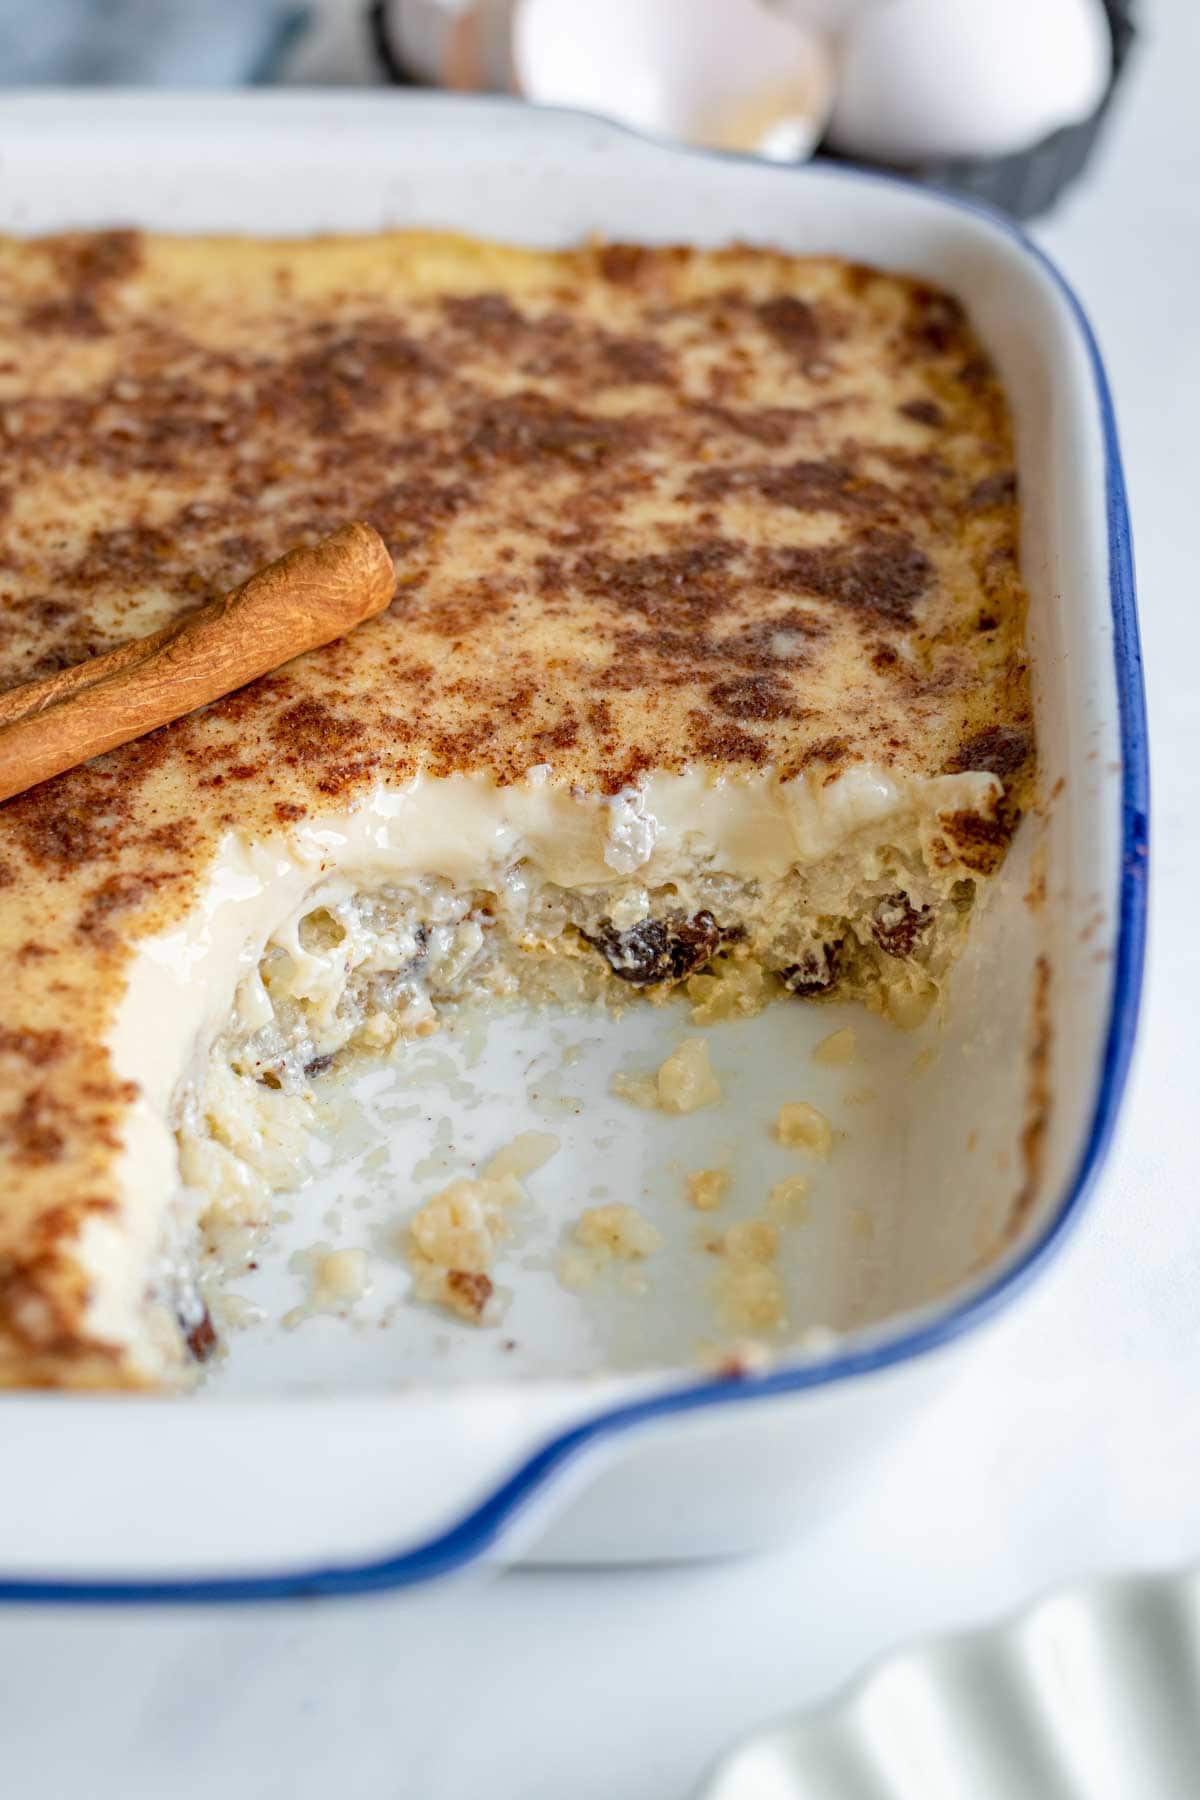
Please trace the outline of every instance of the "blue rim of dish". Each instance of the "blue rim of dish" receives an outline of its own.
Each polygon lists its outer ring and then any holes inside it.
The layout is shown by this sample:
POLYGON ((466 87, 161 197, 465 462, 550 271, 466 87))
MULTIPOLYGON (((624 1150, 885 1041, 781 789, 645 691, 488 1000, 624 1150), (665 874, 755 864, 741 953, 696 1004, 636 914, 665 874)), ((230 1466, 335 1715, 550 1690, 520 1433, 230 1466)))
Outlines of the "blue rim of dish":
MULTIPOLYGON (((879 1371, 937 1349, 973 1329, 1018 1295, 1078 1220, 1111 1141, 1130 1065, 1138 1021, 1147 919, 1149 771, 1146 714, 1128 505, 1112 398, 1096 337, 1081 303, 1060 270, 1015 221, 986 204, 872 169, 823 163, 820 177, 895 186, 975 216, 1004 234, 1049 277, 1066 303, 1088 351, 1104 444, 1109 578, 1122 765, 1119 915, 1110 1009, 1096 1098, 1085 1144, 1059 1209, 1036 1242, 985 1287, 927 1322, 864 1350, 847 1352, 817 1364, 761 1375, 703 1381, 598 1413, 548 1440, 450 1528, 390 1558, 272 1574, 186 1579, 74 1581, 0 1578, 0 1602, 96 1604, 223 1603, 334 1596, 415 1586, 463 1568, 486 1554, 556 1476, 584 1450, 640 1426, 698 1410, 792 1394, 879 1371)), ((676 147, 592 114, 569 115, 695 159, 755 160, 733 153, 676 147)), ((564 110, 500 100, 502 104, 561 115, 564 110)))

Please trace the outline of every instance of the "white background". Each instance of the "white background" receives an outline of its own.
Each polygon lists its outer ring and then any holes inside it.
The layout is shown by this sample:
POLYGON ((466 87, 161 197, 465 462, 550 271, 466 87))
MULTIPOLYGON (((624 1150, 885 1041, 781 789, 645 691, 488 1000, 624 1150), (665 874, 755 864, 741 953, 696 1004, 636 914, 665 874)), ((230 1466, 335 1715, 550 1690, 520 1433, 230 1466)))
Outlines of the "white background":
POLYGON ((91 1800, 302 1800, 330 1794, 388 1800, 682 1800, 709 1761, 745 1730, 830 1691, 881 1651, 913 1634, 1005 1613, 1048 1584, 1106 1569, 1167 1566, 1200 1556, 1200 647, 1200 12, 1191 0, 1160 0, 1145 16, 1140 47, 1099 162, 1038 235, 1080 290, 1097 328, 1114 383, 1132 496, 1154 750, 1152 946, 1142 1041, 1120 1141, 1081 1230, 1024 1301, 981 1339, 962 1379, 883 1466, 876 1486, 805 1541, 751 1563, 647 1570, 477 1575, 419 1594, 239 1610, 103 1611, 0 1608, 0 1790, 21 1800, 77 1793, 91 1800))

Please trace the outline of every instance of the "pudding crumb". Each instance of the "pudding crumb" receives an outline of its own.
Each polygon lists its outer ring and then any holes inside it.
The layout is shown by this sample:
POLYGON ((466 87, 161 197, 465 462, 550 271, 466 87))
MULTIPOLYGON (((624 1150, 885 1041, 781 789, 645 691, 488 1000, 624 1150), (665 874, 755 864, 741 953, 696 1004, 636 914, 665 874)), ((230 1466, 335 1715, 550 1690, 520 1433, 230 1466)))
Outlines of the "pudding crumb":
POLYGON ((521 1133, 498 1150, 483 1170, 483 1180, 496 1181, 510 1175, 520 1180, 534 1173, 548 1162, 561 1148, 561 1139, 552 1133, 529 1130, 521 1133))
POLYGON ((809 1183, 806 1177, 794 1174, 774 1184, 769 1191, 767 1213, 770 1220, 779 1225, 801 1223, 808 1215, 807 1197, 809 1183))
POLYGON ((640 1259, 653 1254, 661 1247, 662 1237, 655 1227, 633 1206, 620 1202, 588 1209, 582 1214, 575 1228, 575 1241, 585 1248, 622 1260, 640 1259))
POLYGON ((502 1303, 490 1275, 499 1246, 511 1233, 509 1210, 525 1196, 513 1173, 505 1173, 495 1178, 455 1180, 429 1199, 409 1221, 409 1260, 413 1275, 413 1295, 419 1300, 433 1303, 465 1321, 478 1324, 495 1324, 502 1313, 502 1303))
POLYGON ((663 1063, 655 1075, 619 1073, 614 1077, 613 1092, 639 1106, 678 1115, 688 1114, 719 1101, 723 1094, 709 1059, 706 1039, 685 1039, 663 1063))
POLYGON ((687 1201, 696 1210, 706 1212, 717 1210, 728 1192, 731 1182, 730 1172, 726 1169, 709 1169, 689 1173, 686 1178, 687 1201))
POLYGON ((318 1314, 346 1316, 369 1289, 369 1258, 366 1250, 351 1248, 335 1250, 323 1242, 293 1254, 289 1266, 306 1280, 308 1291, 305 1301, 285 1314, 281 1322, 288 1329, 294 1329, 307 1319, 318 1314))
POLYGON ((852 1063, 856 1054, 856 1037, 853 1027, 845 1027, 828 1035, 817 1043, 812 1052, 812 1060, 819 1065, 831 1067, 842 1067, 852 1063))
POLYGON ((789 1147, 805 1149, 821 1159, 827 1159, 832 1149, 832 1129, 826 1117, 806 1102, 784 1103, 777 1116, 776 1132, 779 1142, 789 1147))

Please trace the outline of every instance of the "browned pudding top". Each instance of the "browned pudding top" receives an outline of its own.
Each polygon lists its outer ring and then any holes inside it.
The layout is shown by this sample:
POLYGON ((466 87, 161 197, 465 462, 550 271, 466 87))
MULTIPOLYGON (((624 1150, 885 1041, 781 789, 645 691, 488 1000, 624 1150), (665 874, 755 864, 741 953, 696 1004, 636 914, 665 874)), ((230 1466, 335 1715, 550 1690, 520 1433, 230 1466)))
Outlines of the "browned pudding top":
MULTIPOLYGON (((159 627, 289 547, 359 515, 377 525, 396 554, 402 590, 390 618, 156 740, 154 755, 203 765, 202 785, 276 784, 288 803, 339 794, 374 776, 485 767, 507 782, 542 761, 584 786, 614 791, 650 767, 798 768, 816 754, 832 764, 860 755, 922 771, 948 762, 972 734, 1021 707, 1012 453, 1003 397, 957 303, 921 284, 855 266, 749 251, 593 249, 552 256, 427 235, 274 243, 112 235, 0 244, 0 429, 3 433, 0 685, 6 686, 159 627)), ((126 801, 147 763, 145 750, 109 759, 126 801)))
POLYGON ((26 1283, 32 1215, 46 1256, 108 1190, 86 1178, 108 1164, 124 1096, 100 1045, 132 937, 185 906, 217 836, 231 824, 263 836, 383 780, 484 769, 506 784, 545 764, 554 780, 602 793, 699 761, 724 774, 870 761, 914 774, 983 766, 1016 777, 1030 747, 1012 449, 1003 393, 956 300, 921 283, 834 260, 609 245, 550 255, 426 233, 306 241, 192 240, 113 233, 0 244, 0 689, 167 624, 293 545, 359 516, 378 526, 396 556, 400 592, 388 614, 203 712, 0 807, 0 974, 8 997, 0 1039, 0 1154, 39 1206, 0 1201, 0 1338, 6 1283, 26 1283), (69 1194, 36 1172, 72 1165, 69 1194))

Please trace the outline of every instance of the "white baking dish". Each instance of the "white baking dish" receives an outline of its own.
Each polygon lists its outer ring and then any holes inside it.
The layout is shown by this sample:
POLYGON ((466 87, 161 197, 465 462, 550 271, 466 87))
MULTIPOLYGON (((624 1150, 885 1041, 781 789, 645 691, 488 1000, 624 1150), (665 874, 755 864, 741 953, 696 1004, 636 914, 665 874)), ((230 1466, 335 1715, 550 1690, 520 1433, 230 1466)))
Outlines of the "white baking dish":
MULTIPOLYGON (((896 266, 950 287, 964 298, 1006 381, 1016 416, 1045 808, 1026 821, 956 979, 945 1030, 916 1041, 859 1019, 875 1100, 862 1101, 794 1276, 797 1310, 814 1323, 849 1328, 757 1378, 702 1379, 687 1358, 700 1321, 684 1258, 651 1303, 568 1301, 537 1267, 517 1274, 508 1357, 491 1336, 448 1338, 412 1307, 387 1331, 355 1332, 333 1319, 246 1335, 208 1392, 187 1402, 18 1396, 0 1401, 0 1595, 236 1598, 405 1584, 489 1555, 624 1560, 743 1551, 804 1526, 864 1471, 969 1348, 973 1328, 1019 1292, 1076 1216, 1109 1142, 1133 1044, 1145 917, 1146 769, 1143 706, 1124 493, 1107 387, 1085 319, 1057 273, 1013 227, 986 214, 880 178, 676 151, 591 119, 491 101, 286 93, 245 96, 13 95, 0 112, 0 229, 26 231, 127 222, 166 230, 295 233, 430 224, 547 246, 604 236, 714 244, 737 238, 896 266), (1038 967, 1050 971, 1044 1107, 1029 1058, 1038 967), (1022 1170, 1041 1113, 1040 1171, 1018 1231, 1004 1245, 1022 1170)), ((654 1186, 674 1147, 661 1121, 619 1125, 591 1098, 577 1116, 563 1086, 594 1096, 615 1061, 648 1060, 663 1019, 644 1010, 581 1058, 555 1093, 565 1147, 533 1184, 548 1235, 579 1206, 583 1179, 654 1186)), ((838 1020, 829 1010, 793 1007, 713 1036, 739 1119, 798 1094, 820 1100, 807 1049, 838 1020)), ((564 1026, 506 1025, 474 1077, 487 1096, 458 1121, 454 1154, 467 1157, 544 1118, 547 1098, 522 1072, 564 1026)), ((310 1240, 322 1205, 320 1184, 297 1201, 310 1240)), ((420 1120, 393 1126, 415 1156, 420 1120)), ((262 1274, 268 1305, 286 1270, 262 1274)))

